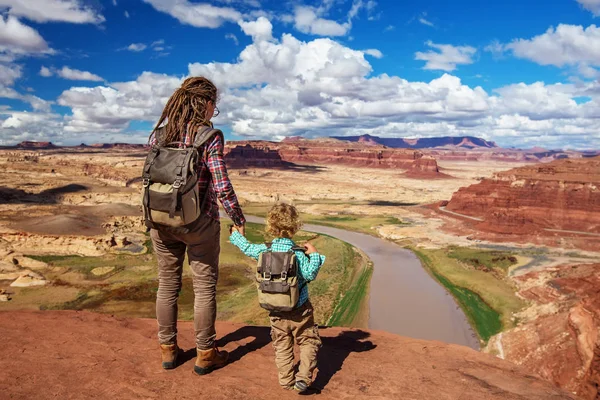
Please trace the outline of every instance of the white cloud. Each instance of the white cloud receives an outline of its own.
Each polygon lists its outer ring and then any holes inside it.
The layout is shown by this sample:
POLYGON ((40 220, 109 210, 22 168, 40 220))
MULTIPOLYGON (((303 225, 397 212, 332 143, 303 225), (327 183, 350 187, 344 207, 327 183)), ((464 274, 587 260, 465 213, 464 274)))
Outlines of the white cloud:
POLYGON ((117 0, 112 0, 113 6, 117 6, 117 0))
POLYGON ((430 50, 426 52, 417 52, 414 59, 418 60, 427 61, 423 69, 430 70, 435 70, 452 71, 456 69, 457 65, 464 65, 473 63, 472 57, 474 56, 477 50, 470 46, 455 46, 447 44, 436 44, 430 41, 425 44, 439 51, 430 50))
POLYGON ((0 53, 5 53, 15 55, 22 55, 36 53, 48 53, 52 52, 45 40, 41 36, 37 31, 29 26, 23 24, 15 17, 6 15, 6 19, 0 15, 0 53))
POLYGON ((124 11, 124 15, 128 20, 130 17, 130 15, 128 11, 124 11))
POLYGON ((43 77, 51 77, 53 74, 53 72, 48 68, 44 66, 42 66, 40 70, 39 75, 43 77))
POLYGON ((148 47, 146 44, 140 43, 133 43, 126 47, 127 50, 134 52, 140 52, 144 50, 148 47))
POLYGON ((182 23, 201 28, 217 28, 226 22, 236 22, 242 18, 242 14, 233 8, 225 7, 216 7, 207 3, 192 3, 187 0, 142 0, 152 6, 157 10, 170 15, 178 20, 182 23))
POLYGON ((427 19, 427 14, 428 13, 424 12, 417 18, 418 22, 424 25, 432 27, 436 27, 435 26, 432 22, 427 19))
POLYGON ((533 61, 542 65, 553 65, 558 67, 571 66, 575 66, 582 63, 593 66, 600 66, 600 27, 591 25, 585 29, 581 26, 561 24, 555 28, 550 28, 543 34, 534 37, 530 39, 517 39, 508 44, 504 45, 504 50, 510 50, 515 56, 533 61))
POLYGON ((104 22, 105 18, 95 10, 90 7, 84 5, 82 1, 76 0, 0 0, 0 9, 8 9, 10 15, 21 17, 37 22, 53 22, 57 21, 75 23, 91 23, 98 24, 104 22))
POLYGON ((162 108, 175 89, 181 84, 181 79, 162 74, 144 72, 136 81, 117 83, 108 86, 99 86, 94 88, 80 87, 74 87, 62 93, 58 100, 58 104, 72 108, 72 115, 67 120, 64 130, 68 132, 106 132, 117 133, 127 128, 130 122, 134 120, 150 121, 154 122, 162 112, 162 108))
POLYGON ((0 64, 0 85, 12 86, 14 84, 15 80, 19 79, 22 75, 22 70, 21 66, 15 65, 6 65, 0 64))
POLYGON ((393 25, 389 25, 383 30, 386 32, 387 32, 395 30, 395 26, 393 25))
POLYGON ((372 56, 379 59, 383 57, 383 53, 379 50, 377 49, 368 49, 363 51, 364 53, 372 56))
POLYGON ((295 28, 302 33, 324 36, 342 36, 346 35, 351 27, 351 26, 348 22, 341 24, 335 21, 322 18, 318 16, 316 11, 314 8, 305 6, 299 6, 295 8, 294 18, 295 28))
POLYGON ((99 76, 89 72, 80 70, 74 69, 65 66, 56 72, 57 75, 65 79, 70 80, 93 81, 103 81, 104 79, 99 76))
POLYGON ((600 16, 600 0, 576 0, 580 5, 594 14, 594 16, 600 16))
POLYGON ((227 33, 225 36, 226 39, 232 40, 235 44, 237 46, 239 45, 239 41, 236 35, 232 33, 227 33))
POLYGON ((70 80, 89 81, 104 81, 104 79, 97 75, 89 72, 70 68, 64 65, 62 69, 49 68, 42 66, 40 70, 39 74, 44 77, 50 77, 54 75, 58 76, 64 79, 70 80))
POLYGON ((245 34, 252 37, 253 41, 268 40, 272 40, 272 29, 273 27, 271 23, 267 18, 263 17, 259 17, 256 21, 251 21, 247 22, 241 21, 238 23, 242 30, 245 34))
MULTIPOLYGON (((319 136, 369 133, 382 136, 427 137, 446 135, 470 135, 496 141, 501 145, 595 148, 600 147, 600 83, 559 84, 547 85, 543 83, 510 85, 489 93, 482 88, 465 85, 458 77, 447 74, 427 82, 409 81, 397 76, 375 75, 363 51, 357 51, 325 37, 305 42, 285 33, 280 39, 257 40, 243 49, 235 62, 193 63, 189 65, 189 75, 203 75, 213 80, 220 90, 222 112, 214 122, 219 126, 229 127, 234 134, 251 138, 271 139, 294 135, 319 136), (578 104, 577 97, 589 97, 588 103, 578 104)), ((71 112, 60 124, 60 140, 77 140, 102 134, 107 138, 126 139, 130 121, 156 122, 168 98, 180 84, 183 77, 145 72, 133 81, 100 85, 96 87, 74 87, 62 93, 57 104, 70 108, 71 112)), ((15 135, 22 128, 12 127, 15 135)), ((17 125, 14 119, 7 124, 17 125)))

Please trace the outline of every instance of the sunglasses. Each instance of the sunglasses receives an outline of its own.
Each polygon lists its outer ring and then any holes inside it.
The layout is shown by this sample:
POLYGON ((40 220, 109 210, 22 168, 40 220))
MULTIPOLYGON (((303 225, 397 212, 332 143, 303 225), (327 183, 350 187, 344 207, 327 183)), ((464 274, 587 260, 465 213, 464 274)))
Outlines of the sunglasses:
POLYGON ((213 118, 218 116, 220 113, 220 112, 217 106, 215 106, 213 114, 213 118))

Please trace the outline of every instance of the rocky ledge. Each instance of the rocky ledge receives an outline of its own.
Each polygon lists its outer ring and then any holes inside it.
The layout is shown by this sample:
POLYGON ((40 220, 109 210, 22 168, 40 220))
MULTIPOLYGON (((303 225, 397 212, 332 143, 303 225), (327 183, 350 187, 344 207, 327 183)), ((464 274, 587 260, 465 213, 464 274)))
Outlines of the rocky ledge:
MULTIPOLYGON (((181 322, 179 343, 185 352, 181 356, 181 365, 173 371, 162 370, 156 336, 156 322, 152 320, 115 318, 107 315, 70 311, 40 312, 0 312, 0 335, 6 344, 0 362, 3 378, 0 382, 0 392, 4 397, 14 399, 46 398, 147 399, 177 398, 246 399, 297 398, 295 394, 279 388, 268 328, 218 322, 219 345, 230 351, 230 363, 224 368, 204 377, 195 376, 192 372, 195 353, 192 322, 181 322)), ((370 332, 345 328, 323 328, 321 332, 324 344, 319 356, 319 369, 314 385, 321 399, 375 398, 380 399, 529 399, 577 399, 573 395, 558 388, 516 365, 462 346, 406 338, 382 332, 370 332)))

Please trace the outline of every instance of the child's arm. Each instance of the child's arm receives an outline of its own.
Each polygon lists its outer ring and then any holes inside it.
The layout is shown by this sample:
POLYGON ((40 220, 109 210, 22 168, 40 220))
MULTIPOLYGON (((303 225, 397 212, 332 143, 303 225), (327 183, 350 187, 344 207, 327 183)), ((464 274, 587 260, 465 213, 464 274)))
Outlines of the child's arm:
POLYGON ((316 248, 312 244, 308 243, 306 245, 307 251, 305 255, 303 252, 296 252, 298 259, 300 272, 303 278, 308 282, 312 281, 316 278, 321 267, 325 261, 325 256, 319 254, 316 248))
POLYGON ((257 260, 260 254, 268 250, 266 244, 252 244, 242 235, 238 231, 234 229, 230 237, 230 242, 241 250, 245 255, 257 260))

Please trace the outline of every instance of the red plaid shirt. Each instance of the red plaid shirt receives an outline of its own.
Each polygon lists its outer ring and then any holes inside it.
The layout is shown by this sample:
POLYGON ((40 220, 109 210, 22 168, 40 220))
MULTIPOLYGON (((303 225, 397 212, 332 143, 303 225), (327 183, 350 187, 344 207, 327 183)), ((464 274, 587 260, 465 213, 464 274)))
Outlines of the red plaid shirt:
MULTIPOLYGON (((206 156, 205 162, 201 163, 198 168, 198 182, 200 193, 206 193, 207 189, 209 198, 206 201, 205 214, 218 221, 219 219, 219 208, 217 198, 221 202, 227 215, 231 218, 235 225, 239 226, 243 225, 246 221, 236 195, 232 184, 229 179, 224 157, 224 137, 220 134, 215 134, 214 137, 198 149, 199 153, 206 156)), ((186 133, 182 141, 187 146, 191 145, 191 137, 186 133)), ((157 141, 153 133, 148 144, 154 145, 157 141)))

